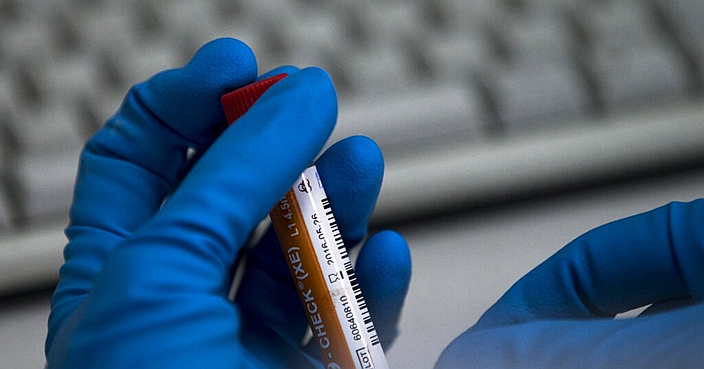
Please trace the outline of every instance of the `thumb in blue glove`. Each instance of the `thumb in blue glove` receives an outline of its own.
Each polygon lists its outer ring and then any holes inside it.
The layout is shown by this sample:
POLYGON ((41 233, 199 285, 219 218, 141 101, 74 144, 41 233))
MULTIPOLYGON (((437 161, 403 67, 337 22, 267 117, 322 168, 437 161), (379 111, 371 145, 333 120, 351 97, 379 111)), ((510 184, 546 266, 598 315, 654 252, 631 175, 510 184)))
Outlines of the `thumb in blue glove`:
POLYGON ((704 326, 704 218, 704 200, 690 203, 673 203, 655 210, 601 226, 576 239, 521 279, 467 331, 455 340, 445 351, 437 364, 437 368, 697 368, 704 366, 703 334, 704 326), (647 309, 635 319, 612 319, 617 314, 648 305, 647 309))
MULTIPOLYGON (((205 45, 185 67, 161 73, 134 88, 128 94, 119 112, 89 141, 82 152, 65 252, 66 261, 60 272, 61 280, 54 294, 46 344, 48 367, 117 368, 167 368, 296 367, 314 366, 305 348, 290 338, 298 334, 306 317, 299 311, 269 308, 297 302, 290 279, 280 279, 276 265, 247 265, 245 286, 259 285, 257 293, 241 292, 236 304, 226 299, 233 266, 250 234, 305 167, 314 160, 332 130, 336 117, 336 95, 328 75, 319 69, 287 70, 290 76, 270 89, 234 126, 227 128, 219 102, 220 95, 257 79, 256 62, 249 48, 237 40, 221 39, 205 45), (188 149, 195 149, 198 155, 187 156, 188 149)), ((318 162, 344 237, 357 240, 365 236, 366 223, 374 205, 384 166, 378 148, 369 140, 358 137, 346 140, 322 155, 318 162), (377 189, 359 198, 350 188, 377 189), (350 179, 349 187, 334 183, 336 178, 350 179)), ((388 316, 378 327, 392 333, 410 277, 410 259, 405 241, 393 232, 370 237, 360 257, 357 274, 371 276, 381 263, 386 269, 379 272, 396 280, 391 291, 369 280, 364 287, 377 299, 371 310, 387 312, 388 316)), ((266 236, 251 252, 263 252, 279 246, 266 236)))

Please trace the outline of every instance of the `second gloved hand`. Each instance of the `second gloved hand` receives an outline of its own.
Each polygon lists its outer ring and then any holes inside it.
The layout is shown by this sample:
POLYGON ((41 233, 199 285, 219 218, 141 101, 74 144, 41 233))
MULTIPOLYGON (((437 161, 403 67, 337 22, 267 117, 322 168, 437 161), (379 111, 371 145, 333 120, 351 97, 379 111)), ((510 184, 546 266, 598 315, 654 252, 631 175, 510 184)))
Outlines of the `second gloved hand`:
POLYGON ((476 325, 456 339, 444 352, 436 368, 561 368, 700 368, 704 366, 704 337, 704 211, 704 200, 690 203, 673 203, 655 210, 604 225, 579 237, 518 281, 502 298, 483 315, 476 325), (617 314, 648 305, 644 313, 633 319, 612 319, 617 314))

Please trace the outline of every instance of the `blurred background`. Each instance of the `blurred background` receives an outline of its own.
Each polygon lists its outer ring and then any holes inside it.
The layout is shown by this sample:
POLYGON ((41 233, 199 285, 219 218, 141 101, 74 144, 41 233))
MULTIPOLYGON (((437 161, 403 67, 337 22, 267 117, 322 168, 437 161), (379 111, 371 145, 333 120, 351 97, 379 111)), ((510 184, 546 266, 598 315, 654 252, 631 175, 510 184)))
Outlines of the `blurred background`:
POLYGON ((599 224, 675 200, 690 200, 701 196, 704 153, 704 3, 695 0, 233 0, 0 0, 0 364, 8 368, 40 368, 43 364, 43 345, 50 292, 56 281, 78 155, 83 142, 118 108, 127 88, 161 70, 182 66, 203 43, 222 36, 243 39, 256 53, 261 73, 283 64, 323 66, 332 75, 341 99, 338 125, 331 141, 357 133, 373 137, 385 152, 387 171, 372 228, 394 227, 408 237, 414 258, 414 277, 398 343, 388 351, 392 367, 428 368, 452 338, 471 325, 514 281, 572 238, 599 224))

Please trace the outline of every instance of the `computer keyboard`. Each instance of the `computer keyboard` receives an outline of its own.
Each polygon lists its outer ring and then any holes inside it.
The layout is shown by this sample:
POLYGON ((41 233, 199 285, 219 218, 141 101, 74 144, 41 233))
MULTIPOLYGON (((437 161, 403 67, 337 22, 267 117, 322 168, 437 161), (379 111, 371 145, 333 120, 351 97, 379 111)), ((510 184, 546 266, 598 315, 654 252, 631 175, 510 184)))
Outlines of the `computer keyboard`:
POLYGON ((386 223, 575 186, 628 177, 704 161, 704 2, 697 0, 343 0, 124 0, 0 0, 0 294, 54 283, 65 240, 63 236, 80 146, 118 107, 129 86, 161 70, 181 66, 203 43, 218 37, 236 37, 248 43, 256 53, 261 72, 283 64, 322 66, 331 73, 339 93, 339 122, 331 141, 359 133, 374 138, 385 152, 387 171, 374 222, 386 223))

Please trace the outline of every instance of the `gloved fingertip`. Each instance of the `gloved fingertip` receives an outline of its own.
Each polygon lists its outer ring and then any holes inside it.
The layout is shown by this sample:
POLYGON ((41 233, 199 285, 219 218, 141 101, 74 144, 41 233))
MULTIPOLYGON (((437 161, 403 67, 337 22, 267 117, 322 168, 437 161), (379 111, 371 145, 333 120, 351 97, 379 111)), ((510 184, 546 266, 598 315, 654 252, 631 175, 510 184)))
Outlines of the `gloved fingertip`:
POLYGON ((273 84, 229 130, 238 132, 225 132, 224 136, 232 133, 242 137, 257 137, 264 132, 276 133, 276 137, 267 137, 268 145, 266 152, 280 154, 288 160, 295 159, 296 163, 290 162, 280 168, 281 178, 285 178, 288 187, 295 179, 314 159, 318 154, 334 128, 337 116, 337 96, 330 76, 321 68, 308 68, 294 71, 285 78, 273 84), (272 146, 278 150, 271 150, 272 146), (266 126, 261 122, 267 122, 266 126), (305 162, 299 162, 300 158, 305 162))
MULTIPOLYGON (((215 39, 202 45, 187 64, 184 68, 192 68, 213 67, 222 68, 224 71, 210 70, 205 72, 204 76, 219 79, 217 78, 220 73, 239 68, 246 67, 256 73, 256 60, 252 49, 242 41, 232 38, 221 38, 215 39)), ((251 81, 257 76, 249 74, 243 82, 251 81)), ((235 78, 243 79, 243 77, 238 76, 235 78)))
POLYGON ((357 262, 357 272, 361 283, 368 286, 364 293, 369 298, 376 298, 383 299, 396 294, 402 294, 404 297, 411 279, 412 268, 411 254, 406 240, 399 234, 393 231, 382 231, 370 237, 360 251, 357 262))
POLYGON ((241 41, 230 38, 220 38, 212 41, 202 46, 184 67, 165 71, 156 75, 146 82, 135 87, 136 92, 149 111, 178 133, 198 144, 206 145, 213 141, 226 126, 225 117, 219 102, 222 95, 255 80, 257 76, 257 66, 255 57, 251 49, 241 41))
POLYGON ((384 163, 381 151, 375 142, 367 137, 359 136, 353 136, 338 142, 333 145, 318 159, 316 163, 331 202, 343 236, 347 239, 360 240, 366 236, 368 221, 374 209, 383 179, 384 163))
POLYGON ((384 231, 370 237, 361 250, 357 260, 356 271, 358 280, 381 340, 387 346, 392 343, 396 336, 398 323, 403 305, 409 288, 412 271, 411 256, 408 246, 404 238, 396 232, 390 231, 384 231))
POLYGON ((315 106, 308 113, 319 111, 325 112, 319 108, 322 105, 334 106, 335 118, 337 114, 337 95, 331 78, 325 70, 317 67, 311 67, 302 69, 298 69, 294 67, 283 67, 274 71, 281 73, 287 72, 289 76, 273 85, 257 102, 252 108, 253 110, 258 105, 263 105, 265 100, 272 99, 278 99, 278 96, 285 95, 286 100, 291 104, 299 103, 305 101, 309 104, 313 102, 315 106), (325 105, 321 102, 329 102, 325 105))

